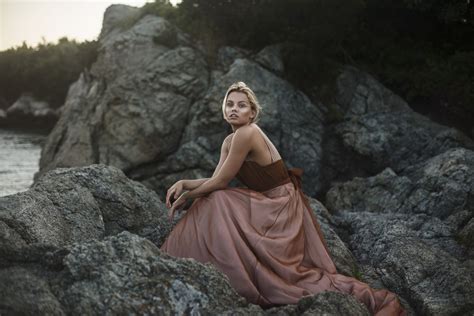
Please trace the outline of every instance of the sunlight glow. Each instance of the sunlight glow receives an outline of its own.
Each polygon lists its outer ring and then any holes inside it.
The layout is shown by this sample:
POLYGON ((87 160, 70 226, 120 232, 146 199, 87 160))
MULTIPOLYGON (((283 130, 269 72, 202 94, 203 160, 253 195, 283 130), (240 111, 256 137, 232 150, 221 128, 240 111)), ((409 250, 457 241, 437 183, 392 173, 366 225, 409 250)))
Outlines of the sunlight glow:
MULTIPOLYGON (((114 1, 100 0, 0 0, 0 52, 11 47, 21 46, 23 41, 32 46, 42 42, 55 42, 60 38, 65 36, 72 40, 73 39, 80 41, 97 39, 101 29, 104 10, 112 4, 125 4, 137 7, 141 7, 148 2, 153 2, 153 0, 118 0, 114 1)), ((175 5, 182 0, 172 0, 171 3, 175 5)))

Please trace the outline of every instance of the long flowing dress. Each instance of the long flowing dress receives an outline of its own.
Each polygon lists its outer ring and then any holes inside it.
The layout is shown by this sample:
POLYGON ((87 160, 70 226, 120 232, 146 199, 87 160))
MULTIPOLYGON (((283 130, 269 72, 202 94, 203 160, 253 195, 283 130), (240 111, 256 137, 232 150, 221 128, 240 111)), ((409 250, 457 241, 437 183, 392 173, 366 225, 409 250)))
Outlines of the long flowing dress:
POLYGON ((287 169, 277 150, 265 134, 259 129, 272 156, 272 163, 262 166, 251 160, 244 161, 236 177, 248 188, 238 188, 230 187, 212 192, 195 200, 170 233, 160 249, 175 257, 193 258, 203 263, 210 262, 229 278, 231 284, 237 292, 250 302, 265 307, 277 306, 283 304, 295 304, 304 296, 313 295, 326 290, 350 294, 366 305, 372 315, 407 315, 396 295, 386 289, 372 289, 369 285, 354 278, 337 273, 335 265, 332 260, 318 222, 301 187, 301 179, 302 169, 296 168, 287 169))

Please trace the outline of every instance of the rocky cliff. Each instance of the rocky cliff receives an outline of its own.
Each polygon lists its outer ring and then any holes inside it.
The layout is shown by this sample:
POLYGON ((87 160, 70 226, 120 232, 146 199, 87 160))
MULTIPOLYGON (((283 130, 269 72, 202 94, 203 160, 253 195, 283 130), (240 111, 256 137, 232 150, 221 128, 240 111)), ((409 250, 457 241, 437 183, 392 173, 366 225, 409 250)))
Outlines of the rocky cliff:
POLYGON ((360 278, 374 287, 385 287, 398 294, 410 313, 422 315, 462 315, 474 310, 474 141, 457 130, 440 125, 411 110, 408 104, 370 75, 350 66, 342 66, 334 84, 334 104, 325 104, 316 97, 309 97, 285 80, 280 43, 256 53, 233 47, 221 47, 215 64, 210 65, 201 45, 161 17, 146 15, 125 31, 117 26, 119 21, 135 15, 135 8, 115 4, 107 9, 101 34, 99 57, 89 72, 85 71, 71 87, 60 117, 43 150, 36 184, 28 191, 0 199, 0 296, 5 297, 1 312, 71 314, 75 313, 100 314, 107 310, 128 313, 174 314, 191 313, 233 315, 278 313, 284 315, 323 313, 330 315, 365 315, 368 311, 350 296, 327 292, 303 300, 297 305, 263 310, 242 300, 212 266, 202 265, 191 259, 174 260, 161 253, 158 248, 172 227, 166 220, 162 199, 165 189, 177 179, 210 176, 217 163, 220 145, 229 130, 222 118, 220 103, 227 88, 234 81, 244 81, 255 91, 265 110, 260 125, 278 148, 288 166, 304 168, 303 183, 305 192, 313 197, 312 206, 319 219, 340 272, 360 278), (327 120, 329 111, 337 113, 336 119, 327 120))

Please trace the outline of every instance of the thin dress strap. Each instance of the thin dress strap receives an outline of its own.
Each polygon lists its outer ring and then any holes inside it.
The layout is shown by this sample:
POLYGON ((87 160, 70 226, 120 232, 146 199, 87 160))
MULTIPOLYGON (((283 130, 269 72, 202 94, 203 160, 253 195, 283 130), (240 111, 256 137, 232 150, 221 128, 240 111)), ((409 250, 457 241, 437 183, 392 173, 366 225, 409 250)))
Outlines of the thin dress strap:
MULTIPOLYGON (((269 139, 267 137, 260 128, 260 127, 257 126, 257 128, 262 136, 266 145, 269 150, 271 157, 271 162, 273 163, 275 159, 274 158, 274 152, 268 142, 269 142, 269 139)), ((279 159, 280 159, 280 157, 276 158, 279 159)))

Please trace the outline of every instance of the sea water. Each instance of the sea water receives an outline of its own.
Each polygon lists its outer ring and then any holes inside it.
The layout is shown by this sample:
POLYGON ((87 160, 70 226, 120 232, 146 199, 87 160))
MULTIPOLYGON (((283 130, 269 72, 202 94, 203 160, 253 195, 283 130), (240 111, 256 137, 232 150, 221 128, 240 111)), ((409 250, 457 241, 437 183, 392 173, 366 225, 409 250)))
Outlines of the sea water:
POLYGON ((4 196, 27 190, 33 182, 33 176, 39 169, 39 163, 41 148, 45 141, 47 136, 45 133, 33 132, 21 130, 5 129, 0 128, 0 196, 4 196))

